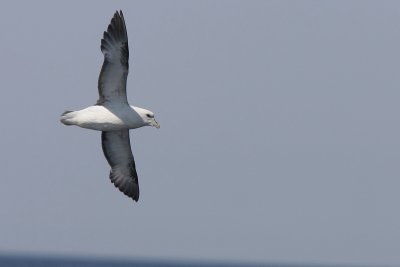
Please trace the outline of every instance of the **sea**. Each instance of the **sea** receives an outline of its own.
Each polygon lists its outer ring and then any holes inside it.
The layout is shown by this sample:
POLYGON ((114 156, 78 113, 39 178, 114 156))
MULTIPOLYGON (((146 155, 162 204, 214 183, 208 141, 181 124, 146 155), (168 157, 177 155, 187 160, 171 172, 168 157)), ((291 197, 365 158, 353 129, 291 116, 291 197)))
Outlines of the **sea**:
POLYGON ((190 261, 152 260, 121 260, 109 259, 87 258, 72 258, 35 256, 17 255, 0 255, 0 267, 348 267, 341 265, 334 265, 298 264, 300 265, 292 264, 282 264, 264 263, 256 264, 241 262, 243 263, 227 262, 190 261))

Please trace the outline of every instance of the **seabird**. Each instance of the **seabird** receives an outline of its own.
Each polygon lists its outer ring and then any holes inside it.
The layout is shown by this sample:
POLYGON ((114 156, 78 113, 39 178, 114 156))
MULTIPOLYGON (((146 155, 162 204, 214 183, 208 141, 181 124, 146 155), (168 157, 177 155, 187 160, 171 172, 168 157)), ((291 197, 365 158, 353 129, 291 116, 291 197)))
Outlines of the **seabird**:
POLYGON ((75 125, 83 128, 101 131, 102 146, 105 157, 111 167, 109 177, 114 185, 122 192, 137 202, 139 198, 139 192, 138 177, 130 144, 129 130, 145 126, 153 126, 159 129, 160 125, 154 118, 154 113, 145 109, 129 105, 126 92, 127 77, 129 68, 129 56, 128 39, 124 17, 122 11, 116 11, 101 41, 101 50, 104 55, 104 60, 98 80, 98 86, 99 98, 96 104, 81 110, 75 111, 65 111, 61 116, 60 121, 66 125, 75 125))

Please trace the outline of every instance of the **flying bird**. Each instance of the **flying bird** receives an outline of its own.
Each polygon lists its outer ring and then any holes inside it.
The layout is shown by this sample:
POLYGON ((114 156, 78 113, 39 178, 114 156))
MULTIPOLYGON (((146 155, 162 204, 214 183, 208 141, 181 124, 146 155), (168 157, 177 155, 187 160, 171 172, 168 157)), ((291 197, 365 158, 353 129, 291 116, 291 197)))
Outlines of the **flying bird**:
POLYGON ((130 144, 129 130, 145 126, 153 126, 160 129, 160 124, 156 121, 152 111, 129 105, 126 91, 127 79, 129 68, 129 56, 128 39, 124 17, 122 11, 116 11, 101 41, 101 50, 104 56, 104 60, 98 80, 98 86, 99 98, 96 104, 81 110, 75 111, 65 111, 61 116, 60 121, 66 125, 75 125, 83 128, 101 131, 102 148, 106 159, 111 167, 109 177, 111 181, 122 193, 136 201, 139 199, 139 191, 138 178, 135 163, 130 144))

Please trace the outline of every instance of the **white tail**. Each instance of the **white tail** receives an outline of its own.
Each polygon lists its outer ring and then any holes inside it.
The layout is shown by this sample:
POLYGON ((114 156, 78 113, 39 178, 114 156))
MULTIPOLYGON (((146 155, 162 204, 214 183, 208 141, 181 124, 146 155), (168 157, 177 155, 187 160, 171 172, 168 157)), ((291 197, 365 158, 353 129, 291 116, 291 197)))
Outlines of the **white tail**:
POLYGON ((66 111, 61 114, 61 116, 60 121, 65 125, 73 125, 72 121, 71 123, 72 116, 70 116, 73 111, 66 111))

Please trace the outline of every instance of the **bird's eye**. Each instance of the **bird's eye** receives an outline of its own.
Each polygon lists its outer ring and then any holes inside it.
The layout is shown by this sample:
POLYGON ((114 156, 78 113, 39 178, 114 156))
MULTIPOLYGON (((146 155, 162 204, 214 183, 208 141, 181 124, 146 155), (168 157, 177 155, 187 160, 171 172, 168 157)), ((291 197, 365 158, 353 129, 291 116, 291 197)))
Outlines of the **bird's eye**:
POLYGON ((155 115, 147 114, 145 115, 149 118, 153 118, 154 116, 155 115))

